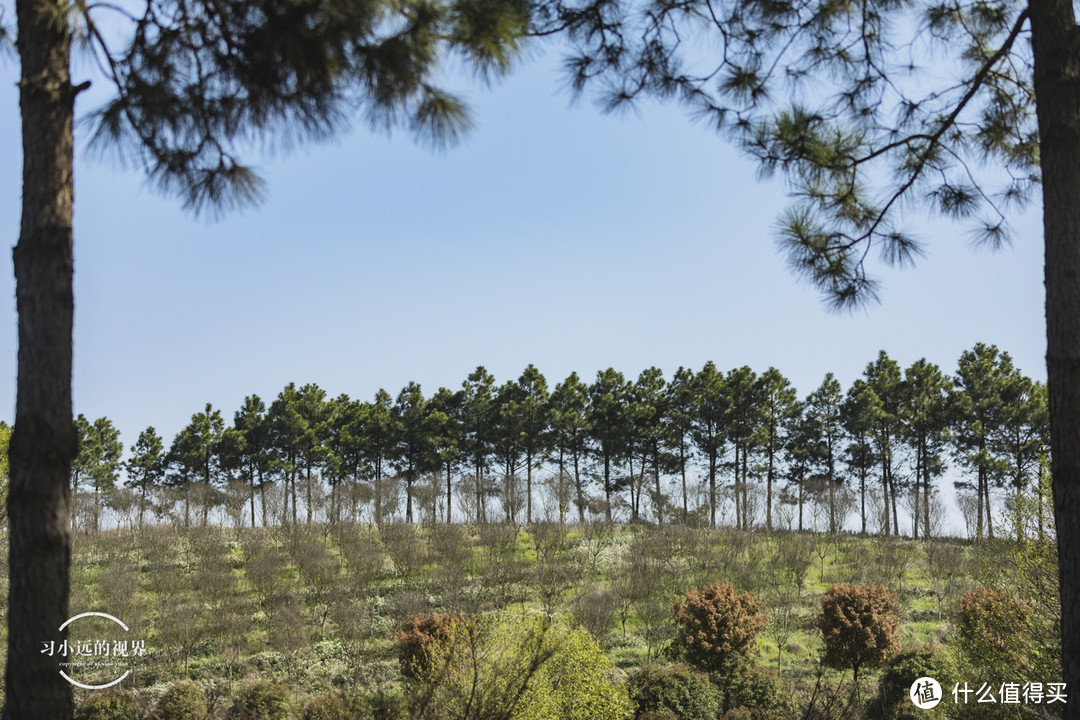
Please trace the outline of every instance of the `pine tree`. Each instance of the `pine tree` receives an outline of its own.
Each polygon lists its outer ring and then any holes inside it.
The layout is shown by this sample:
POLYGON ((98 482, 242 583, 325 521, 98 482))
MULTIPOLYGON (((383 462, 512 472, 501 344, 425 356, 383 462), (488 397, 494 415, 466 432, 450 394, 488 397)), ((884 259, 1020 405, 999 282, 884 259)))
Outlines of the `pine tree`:
MULTIPOLYGON (((974 471, 977 509, 976 535, 981 538, 985 531, 993 539, 993 515, 990 500, 991 485, 1000 486, 1004 480, 1005 466, 996 441, 1002 432, 1005 410, 1002 396, 1007 380, 1015 372, 1008 353, 1001 353, 996 346, 977 343, 973 349, 962 353, 955 378, 956 392, 953 397, 954 446, 956 455, 962 464, 974 471)), ((958 481, 959 487, 970 487, 970 481, 958 481)))
POLYGON ((468 456, 474 480, 476 522, 481 523, 487 520, 486 508, 487 486, 485 475, 491 451, 495 424, 494 405, 494 378, 483 366, 479 366, 467 378, 463 384, 463 408, 462 406, 464 452, 468 456))
POLYGON ((556 385, 549 398, 554 459, 557 465, 560 475, 566 472, 568 462, 573 469, 573 476, 576 494, 575 503, 577 507, 579 522, 584 523, 587 503, 581 464, 585 455, 587 436, 587 387, 579 378, 576 372, 572 372, 564 381, 556 385))
POLYGON ((797 392, 788 379, 783 376, 776 368, 771 367, 759 377, 761 404, 761 421, 758 443, 765 454, 767 487, 766 499, 766 528, 772 530, 773 485, 776 477, 776 465, 787 438, 787 432, 792 418, 798 415, 799 407, 797 392))
POLYGON ((935 364, 921 359, 905 370, 900 415, 903 425, 903 438, 914 454, 914 482, 913 537, 918 538, 920 520, 923 528, 923 537, 930 538, 930 513, 932 481, 943 473, 945 468, 943 456, 948 439, 950 405, 952 389, 952 383, 935 364))
POLYGON ((587 408, 588 434, 592 441, 592 449, 600 465, 605 499, 605 516, 608 523, 613 521, 613 497, 622 489, 623 479, 617 473, 617 465, 625 460, 629 449, 630 421, 628 408, 631 386, 621 372, 611 368, 597 373, 597 378, 588 390, 588 404, 587 408))
POLYGON ((841 429, 841 406, 843 398, 840 384, 831 372, 826 374, 821 385, 807 397, 804 404, 807 430, 812 434, 813 459, 818 466, 828 490, 829 504, 829 533, 835 533, 841 530, 836 503, 836 489, 844 481, 838 470, 841 429))
POLYGON ((667 393, 666 404, 668 409, 667 422, 667 436, 674 466, 679 473, 681 482, 682 511, 681 520, 687 522, 689 512, 688 503, 688 493, 686 471, 692 452, 690 437, 692 426, 694 399, 693 389, 695 376, 692 370, 680 367, 674 374, 667 393))
POLYGON ((150 426, 141 432, 135 444, 131 448, 132 455, 124 465, 128 478, 127 485, 138 490, 140 495, 139 527, 142 527, 144 513, 148 504, 147 493, 152 489, 162 484, 165 474, 165 453, 162 439, 157 433, 154 427, 150 426))
POLYGON ((393 415, 398 432, 396 452, 394 458, 399 475, 404 477, 406 485, 406 523, 412 523, 414 519, 413 508, 413 487, 419 475, 426 471, 430 456, 430 439, 427 418, 427 401, 424 397, 420 385, 411 381, 399 394, 393 408, 393 415))
POLYGON ((242 467, 242 474, 248 481, 250 493, 252 527, 255 527, 255 489, 259 490, 261 496, 262 524, 267 525, 265 490, 271 470, 271 429, 268 421, 266 404, 257 394, 245 397, 241 408, 234 413, 233 428, 240 433, 243 440, 240 446, 241 454, 239 461, 242 467))
POLYGON ((517 380, 521 397, 517 409, 520 419, 521 445, 525 458, 526 482, 526 522, 531 525, 533 516, 532 501, 533 471, 538 464, 549 444, 549 419, 547 410, 548 394, 546 379, 531 363, 517 380))
MULTIPOLYGON (((721 459, 725 450, 725 443, 731 431, 733 409, 729 383, 730 373, 727 379, 710 360, 694 377, 692 394, 694 399, 690 436, 706 462, 709 496, 710 527, 715 528, 718 505, 717 482, 721 459)), ((741 506, 738 478, 738 444, 736 444, 736 479, 734 487, 737 527, 743 527, 739 510, 741 506)))

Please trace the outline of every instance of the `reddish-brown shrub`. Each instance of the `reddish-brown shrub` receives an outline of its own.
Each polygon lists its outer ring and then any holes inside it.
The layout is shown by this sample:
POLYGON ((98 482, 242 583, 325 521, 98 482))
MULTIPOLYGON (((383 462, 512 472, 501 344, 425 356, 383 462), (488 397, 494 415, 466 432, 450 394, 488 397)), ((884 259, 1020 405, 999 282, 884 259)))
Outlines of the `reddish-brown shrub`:
POLYGON ((895 610, 896 595, 883 585, 835 585, 823 596, 818 621, 825 645, 823 659, 824 664, 837 669, 852 668, 856 684, 860 668, 878 666, 899 647, 898 627, 899 618, 895 610))
POLYGON ((450 641, 454 629, 462 620, 458 616, 447 614, 416 613, 409 618, 400 630, 396 631, 396 647, 402 675, 410 679, 418 679, 428 668, 428 660, 434 646, 450 641))
POLYGON ((766 624, 767 616, 761 612, 761 601, 751 593, 736 594, 731 586, 714 583, 687 591, 684 596, 675 600, 672 610, 678 630, 673 646, 691 664, 707 672, 716 672, 724 670, 744 659, 755 646, 755 637, 766 624))

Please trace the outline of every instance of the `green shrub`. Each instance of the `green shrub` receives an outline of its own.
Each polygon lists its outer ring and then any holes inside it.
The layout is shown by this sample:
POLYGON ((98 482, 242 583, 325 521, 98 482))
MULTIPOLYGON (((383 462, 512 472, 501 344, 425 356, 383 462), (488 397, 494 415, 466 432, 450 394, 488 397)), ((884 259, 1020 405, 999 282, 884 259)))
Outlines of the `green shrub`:
POLYGON ((680 717, 675 713, 668 709, 660 709, 656 710, 651 710, 635 716, 635 720, 680 720, 680 717))
POLYGON ((283 720, 288 716, 290 692, 283 686, 269 681, 259 681, 240 690, 230 710, 230 717, 236 720, 283 720))
POLYGON ((721 711, 721 696, 718 690, 709 680, 708 676, 684 666, 649 666, 632 675, 628 684, 631 701, 634 707, 634 717, 638 720, 669 718, 676 720, 715 720, 721 711))
POLYGON ((363 699, 357 699, 349 706, 357 715, 357 720, 366 720, 370 718, 377 720, 398 720, 405 717, 405 702, 401 696, 380 692, 363 699), (367 709, 368 715, 362 714, 362 710, 357 710, 358 707, 367 709))
POLYGON ((431 647, 426 669, 407 686, 413 717, 423 720, 550 720, 624 720, 631 708, 625 689, 612 676, 612 663, 587 631, 554 623, 545 617, 508 611, 472 617, 455 625, 449 638, 431 647))
POLYGON ((945 695, 953 685, 956 672, 950 658, 941 648, 935 647, 906 648, 890 658, 885 665, 879 681, 879 692, 868 708, 867 717, 873 720, 921 720, 927 712, 916 707, 910 700, 910 688, 917 679, 928 676, 937 679, 945 695))
POLYGON ((205 693, 202 689, 191 683, 177 683, 170 687, 160 699, 156 707, 157 720, 205 720, 208 711, 205 693))
POLYGON ((311 701, 306 707, 303 714, 303 720, 354 720, 355 715, 341 698, 334 696, 324 696, 311 701))
POLYGON ((727 711, 722 717, 721 720, 756 720, 755 714, 749 708, 738 708, 727 711))
POLYGON ((722 675, 713 674, 712 679, 721 689, 723 696, 722 709, 728 712, 746 707, 752 710, 755 717, 759 716, 766 717, 781 707, 784 693, 780 680, 772 670, 760 667, 752 663, 745 663, 722 675))
POLYGON ((96 692, 87 697, 75 715, 76 720, 142 720, 143 714, 135 698, 124 692, 112 689, 102 692, 96 692))
POLYGON ((958 640, 965 659, 981 670, 991 681, 1004 681, 1023 676, 1028 659, 1032 609, 1028 604, 1005 590, 994 590, 981 587, 963 593, 960 601, 958 623, 958 640))

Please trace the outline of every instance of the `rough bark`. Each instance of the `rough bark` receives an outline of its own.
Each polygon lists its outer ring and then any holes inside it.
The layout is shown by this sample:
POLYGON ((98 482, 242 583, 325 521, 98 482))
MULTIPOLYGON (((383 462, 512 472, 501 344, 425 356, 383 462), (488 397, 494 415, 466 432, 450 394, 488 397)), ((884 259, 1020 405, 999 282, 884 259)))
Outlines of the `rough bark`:
POLYGON ((21 60, 20 104, 23 133, 23 184, 20 238, 14 252, 19 338, 16 416, 10 447, 9 523, 9 601, 5 720, 59 720, 72 717, 72 687, 60 676, 56 658, 40 653, 42 641, 65 639, 58 628, 68 617, 70 542, 68 524, 70 468, 78 446, 71 412, 73 147, 72 130, 74 91, 69 80, 70 40, 65 20, 65 4, 56 0, 18 0, 18 49, 21 60))
MULTIPOLYGON (((1048 386, 1050 407, 1053 495, 1058 537, 1061 604, 1063 679, 1071 689, 1080 688, 1080 203, 1080 61, 1080 39, 1072 4, 1069 0, 1031 0, 1029 7, 1032 29, 1043 185, 1048 386)), ((1070 701, 1063 710, 1065 719, 1080 718, 1080 706, 1070 701)))

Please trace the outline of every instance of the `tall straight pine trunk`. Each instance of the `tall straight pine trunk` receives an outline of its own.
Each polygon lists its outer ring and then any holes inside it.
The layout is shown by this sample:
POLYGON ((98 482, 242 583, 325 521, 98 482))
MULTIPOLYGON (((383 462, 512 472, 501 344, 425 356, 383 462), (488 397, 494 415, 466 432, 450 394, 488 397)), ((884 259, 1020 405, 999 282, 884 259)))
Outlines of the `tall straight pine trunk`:
POLYGON ((18 50, 21 61, 20 98, 23 164, 22 212, 19 241, 14 253, 19 339, 16 415, 11 444, 8 637, 4 720, 67 720, 73 713, 72 688, 59 674, 56 658, 40 653, 43 641, 63 639, 58 627, 67 619, 70 559, 68 519, 70 467, 77 451, 77 436, 72 419, 71 396, 73 296, 72 283, 73 147, 72 127, 75 90, 70 84, 70 37, 66 21, 68 6, 59 0, 17 0, 18 50))
MULTIPOLYGON (((1080 37, 1071 0, 1031 0, 1029 7, 1031 21, 1043 185, 1044 217, 1048 387, 1050 406, 1053 492, 1058 535, 1061 602, 1063 679, 1072 694, 1080 687, 1080 37)), ((1080 718, 1080 705, 1071 701, 1064 707, 1064 717, 1069 720, 1080 718)))

